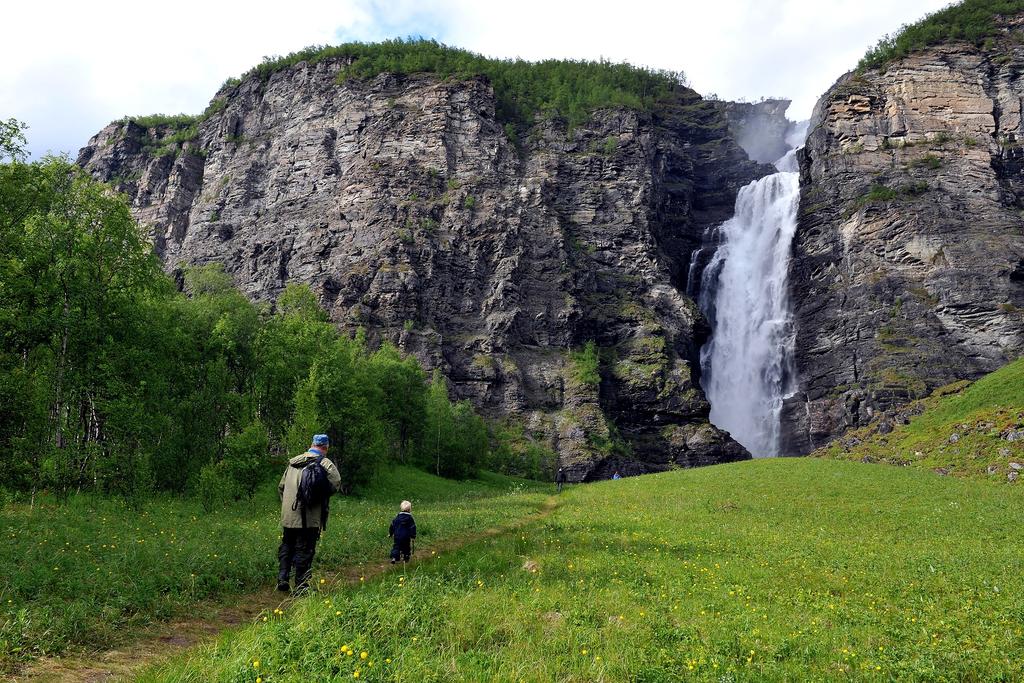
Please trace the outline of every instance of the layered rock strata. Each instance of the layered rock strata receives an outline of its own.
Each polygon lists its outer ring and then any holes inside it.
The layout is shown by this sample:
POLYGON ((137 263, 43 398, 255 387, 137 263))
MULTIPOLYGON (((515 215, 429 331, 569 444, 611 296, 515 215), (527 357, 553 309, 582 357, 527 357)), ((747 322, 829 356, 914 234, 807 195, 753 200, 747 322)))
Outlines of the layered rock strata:
POLYGON ((787 403, 784 419, 789 453, 804 453, 900 404, 955 380, 974 378, 1018 356, 1024 348, 1024 138, 1022 120, 1024 49, 1020 42, 1021 22, 1007 23, 1006 33, 981 49, 965 44, 944 45, 917 52, 880 70, 846 74, 818 101, 800 160, 802 189, 799 226, 794 245, 791 272, 792 299, 795 303, 796 355, 800 389, 787 403))
POLYGON ((729 217, 738 188, 771 170, 750 161, 733 140, 719 111, 686 89, 654 113, 615 109, 596 112, 587 123, 570 130, 557 119, 538 120, 523 138, 512 141, 495 115, 495 95, 485 78, 441 81, 429 75, 381 75, 369 81, 338 81, 339 60, 304 63, 221 90, 194 135, 118 121, 105 128, 80 152, 80 165, 128 194, 136 216, 153 230, 154 243, 169 270, 212 262, 222 263, 249 297, 272 301, 288 282, 309 283, 341 329, 365 328, 373 341, 389 340, 447 376, 456 397, 467 398, 488 415, 523 421, 531 436, 553 445, 574 481, 604 476, 613 468, 641 472, 746 458, 746 450, 707 422, 709 406, 699 386, 698 350, 708 333, 706 322, 684 292, 690 255, 706 227, 729 217), (597 387, 575 383, 569 351, 595 340, 601 359, 601 380, 597 387))

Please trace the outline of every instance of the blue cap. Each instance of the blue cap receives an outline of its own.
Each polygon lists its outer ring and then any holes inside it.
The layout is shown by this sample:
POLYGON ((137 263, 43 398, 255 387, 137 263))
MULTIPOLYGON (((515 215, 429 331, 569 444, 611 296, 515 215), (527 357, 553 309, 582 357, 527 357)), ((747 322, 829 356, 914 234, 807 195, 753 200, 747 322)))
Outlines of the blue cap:
POLYGON ((329 446, 330 443, 329 438, 326 434, 315 434, 312 440, 312 444, 316 446, 329 446))

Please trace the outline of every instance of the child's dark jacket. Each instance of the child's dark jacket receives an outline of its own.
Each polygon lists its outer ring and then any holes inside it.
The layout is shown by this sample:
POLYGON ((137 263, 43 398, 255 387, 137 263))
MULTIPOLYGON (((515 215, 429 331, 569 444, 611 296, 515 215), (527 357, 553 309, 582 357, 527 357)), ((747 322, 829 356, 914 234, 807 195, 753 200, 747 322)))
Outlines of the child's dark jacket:
POLYGON ((393 536, 396 543, 416 538, 416 528, 415 521, 411 513, 405 512, 400 512, 391 523, 389 531, 389 536, 393 536))

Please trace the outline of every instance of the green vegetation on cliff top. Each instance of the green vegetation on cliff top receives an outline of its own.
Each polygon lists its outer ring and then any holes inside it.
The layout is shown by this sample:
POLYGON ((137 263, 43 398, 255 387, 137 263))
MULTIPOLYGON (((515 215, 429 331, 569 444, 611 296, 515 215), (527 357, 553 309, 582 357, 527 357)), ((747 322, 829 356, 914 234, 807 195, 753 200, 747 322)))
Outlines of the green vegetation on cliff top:
POLYGON ((268 59, 245 75, 266 79, 273 73, 302 61, 316 62, 328 58, 351 59, 350 65, 339 74, 339 78, 371 78, 382 73, 431 73, 443 78, 461 79, 484 75, 492 83, 497 101, 496 112, 498 120, 528 126, 536 113, 547 113, 565 117, 571 125, 581 124, 594 109, 618 106, 646 110, 686 81, 683 72, 656 71, 627 64, 603 61, 547 60, 536 62, 488 58, 472 52, 424 39, 395 39, 374 43, 353 42, 335 46, 313 47, 282 57, 268 59))
POLYGON ((1024 12, 1024 0, 964 0, 941 10, 930 14, 919 21, 902 27, 898 32, 885 36, 865 54, 858 64, 858 70, 882 67, 892 61, 929 46, 954 41, 965 41, 980 45, 988 38, 996 36, 1000 31, 997 19, 1024 12))
POLYGON ((1020 490, 987 482, 943 478, 919 470, 813 459, 778 459, 746 462, 570 487, 551 516, 500 537, 484 540, 437 560, 313 597, 237 631, 141 676, 142 681, 265 681, 359 680, 372 681, 897 681, 1010 681, 1024 678, 1022 626, 1024 547, 1020 490))
POLYGON ((1005 481, 1012 470, 1009 462, 1024 463, 1024 358, 969 384, 962 382, 937 390, 933 395, 908 406, 907 413, 921 412, 909 419, 909 424, 894 424, 892 432, 879 434, 877 422, 847 434, 816 453, 822 457, 915 466, 938 470, 955 476, 984 477, 1005 481))
MULTIPOLYGON (((326 59, 345 59, 351 62, 339 75, 339 79, 368 79, 383 73, 407 74, 430 73, 442 78, 466 79, 481 76, 486 77, 494 87, 497 120, 523 128, 528 127, 538 113, 564 117, 570 125, 579 125, 596 109, 615 106, 647 111, 686 82, 683 72, 656 70, 605 61, 548 60, 533 62, 520 59, 495 59, 426 39, 395 39, 376 43, 351 42, 335 46, 312 46, 284 56, 266 58, 262 63, 245 73, 240 80, 232 79, 225 85, 233 85, 250 78, 269 79, 271 75, 301 62, 315 64, 326 59)), ((141 125, 167 124, 184 128, 195 123, 199 117, 155 115, 132 118, 141 125)))

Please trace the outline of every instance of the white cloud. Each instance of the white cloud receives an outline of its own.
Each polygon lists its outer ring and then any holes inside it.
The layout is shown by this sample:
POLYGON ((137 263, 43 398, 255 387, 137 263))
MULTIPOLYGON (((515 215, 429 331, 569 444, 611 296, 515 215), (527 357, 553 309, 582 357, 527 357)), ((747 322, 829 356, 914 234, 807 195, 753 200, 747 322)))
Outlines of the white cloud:
POLYGON ((522 0, 503 5, 475 0, 314 0, 230 2, 182 0, 172 5, 109 0, 50 3, 29 0, 6 7, 7 25, 0 47, 0 117, 14 116, 30 124, 29 137, 33 152, 74 152, 105 124, 126 114, 200 112, 223 80, 246 70, 268 55, 287 53, 311 44, 418 34, 494 56, 536 59, 556 57, 623 60, 658 68, 686 71, 695 89, 733 99, 777 95, 794 98, 793 116, 807 116, 815 99, 881 35, 946 4, 946 0, 815 0, 723 0, 704 2, 522 0))

